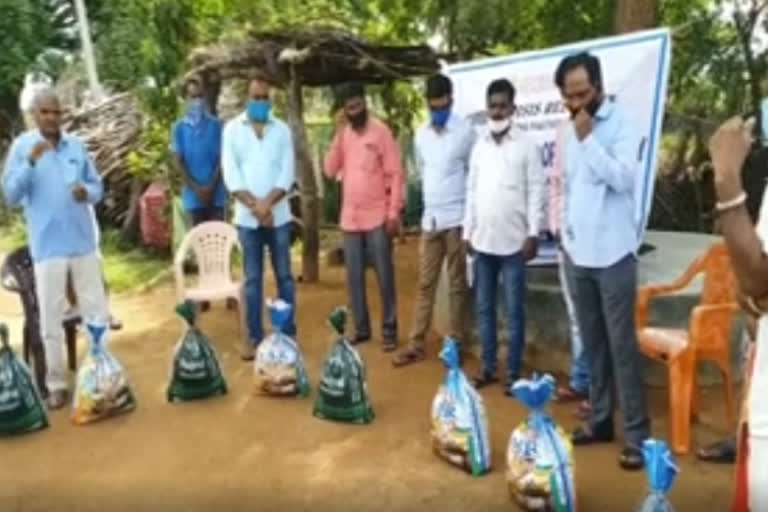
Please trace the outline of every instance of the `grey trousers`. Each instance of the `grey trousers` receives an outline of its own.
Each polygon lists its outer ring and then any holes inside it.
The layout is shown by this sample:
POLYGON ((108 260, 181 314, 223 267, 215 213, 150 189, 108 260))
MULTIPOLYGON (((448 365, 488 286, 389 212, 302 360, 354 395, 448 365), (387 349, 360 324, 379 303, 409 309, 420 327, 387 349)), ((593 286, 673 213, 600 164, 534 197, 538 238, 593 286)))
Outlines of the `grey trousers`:
POLYGON ((372 261, 377 277, 381 299, 382 315, 382 337, 386 340, 397 340, 397 319, 394 269, 392 255, 392 241, 382 226, 369 231, 361 232, 344 232, 344 258, 347 275, 348 294, 351 308, 355 323, 356 337, 371 337, 370 319, 367 302, 366 285, 366 261, 372 261))
POLYGON ((590 399, 592 404, 591 429, 598 434, 613 434, 613 411, 616 404, 615 390, 617 389, 622 413, 625 442, 640 449, 643 441, 650 436, 650 424, 647 412, 644 384, 642 377, 642 361, 637 344, 634 318, 637 288, 637 262, 633 254, 628 255, 610 267, 602 268, 588 268, 575 265, 566 253, 567 276, 570 282, 578 320, 591 372, 590 399))

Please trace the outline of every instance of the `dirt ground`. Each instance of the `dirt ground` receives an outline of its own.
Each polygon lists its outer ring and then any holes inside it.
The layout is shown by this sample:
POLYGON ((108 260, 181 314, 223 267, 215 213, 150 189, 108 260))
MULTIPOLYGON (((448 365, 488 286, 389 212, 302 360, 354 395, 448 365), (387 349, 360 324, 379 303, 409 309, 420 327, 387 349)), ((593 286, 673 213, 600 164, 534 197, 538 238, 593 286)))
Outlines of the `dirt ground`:
MULTIPOLYGON (((174 292, 169 284, 144 294, 115 298, 112 306, 127 326, 110 342, 115 354, 124 363, 137 391, 140 406, 131 414, 88 426, 72 426, 66 411, 54 413, 50 430, 18 438, 0 440, 0 511, 228 511, 383 511, 387 510, 488 512, 517 510, 507 496, 504 478, 506 446, 510 432, 524 418, 525 410, 514 400, 503 396, 499 387, 483 390, 490 420, 494 470, 488 475, 474 479, 433 456, 428 440, 430 403, 445 371, 435 357, 437 339, 430 346, 430 361, 407 369, 394 370, 375 341, 360 349, 369 371, 369 386, 377 418, 371 426, 354 426, 320 421, 311 415, 313 399, 268 399, 252 394, 252 367, 239 361, 237 349, 238 328, 234 313, 217 304, 203 317, 202 325, 216 343, 231 391, 226 397, 175 405, 164 402, 171 351, 181 332, 181 324, 173 315, 174 292)), ((578 448, 574 454, 580 511, 633 511, 646 493, 645 473, 626 473, 617 467, 618 445, 578 448)), ((331 308, 346 301, 341 269, 323 269, 321 284, 298 286, 299 337, 313 382, 317 382, 323 358, 333 338, 324 322, 331 308)), ((681 459, 682 471, 671 494, 678 511, 727 511, 731 493, 731 467, 706 465, 689 456, 681 459)), ((400 321, 403 339, 410 323, 416 284, 415 240, 397 248, 400 321)), ((693 434, 697 443, 708 442, 726 433, 720 389, 704 391, 702 417, 693 434)), ((0 320, 9 322, 18 341, 22 315, 15 296, 0 295, 0 320)), ((666 401, 662 390, 650 393, 654 413, 654 435, 665 437, 666 401)), ((570 406, 554 406, 554 416, 566 430, 576 426, 570 406)), ((373 276, 369 276, 369 293, 374 323, 379 316, 373 276)), ((468 362, 469 371, 474 371, 478 361, 468 362)))

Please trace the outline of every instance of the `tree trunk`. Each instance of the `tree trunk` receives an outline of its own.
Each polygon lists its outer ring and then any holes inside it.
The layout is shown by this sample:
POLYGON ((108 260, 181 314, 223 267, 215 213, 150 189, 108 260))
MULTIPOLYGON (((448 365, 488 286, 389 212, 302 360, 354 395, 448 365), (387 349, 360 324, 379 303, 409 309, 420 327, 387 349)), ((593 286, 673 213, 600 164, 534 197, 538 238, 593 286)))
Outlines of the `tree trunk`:
POLYGON ((304 282, 316 282, 319 278, 319 212, 318 191, 312 159, 309 152, 303 115, 303 107, 302 86, 300 78, 292 66, 290 83, 288 90, 288 119, 293 135, 301 199, 301 212, 303 227, 302 240, 303 244, 302 257, 302 278, 304 282))
POLYGON ((658 0, 617 0, 614 15, 614 30, 618 34, 651 28, 657 26, 658 14, 658 0))

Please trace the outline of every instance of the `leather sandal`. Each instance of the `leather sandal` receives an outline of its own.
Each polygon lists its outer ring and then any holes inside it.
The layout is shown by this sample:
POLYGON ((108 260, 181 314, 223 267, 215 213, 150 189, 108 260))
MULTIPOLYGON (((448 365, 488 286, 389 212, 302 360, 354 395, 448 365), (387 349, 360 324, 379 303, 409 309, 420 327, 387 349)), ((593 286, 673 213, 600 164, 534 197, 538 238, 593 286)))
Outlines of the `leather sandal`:
POLYGON ((406 366, 415 363, 423 361, 425 358, 425 353, 423 349, 413 348, 407 348, 394 356, 392 360, 393 366, 397 368, 406 366))
POLYGON ((588 397, 586 393, 579 392, 570 386, 558 388, 556 394, 556 401, 560 403, 567 403, 586 400, 588 397))

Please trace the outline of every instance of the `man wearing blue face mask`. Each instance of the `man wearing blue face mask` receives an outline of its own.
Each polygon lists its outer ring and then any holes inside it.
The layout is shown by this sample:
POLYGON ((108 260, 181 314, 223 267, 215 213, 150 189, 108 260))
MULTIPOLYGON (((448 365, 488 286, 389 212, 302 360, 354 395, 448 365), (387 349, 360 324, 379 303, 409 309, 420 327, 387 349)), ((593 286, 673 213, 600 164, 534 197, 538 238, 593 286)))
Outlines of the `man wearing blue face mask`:
POLYGON ((197 79, 193 78, 185 83, 186 111, 183 117, 175 123, 172 130, 171 149, 174 155, 174 161, 183 179, 182 200, 184 208, 190 216, 193 225, 212 220, 224 220, 227 201, 227 193, 221 178, 220 165, 222 123, 208 112, 200 83, 197 79))
MULTIPOLYGON (((243 250, 247 323, 250 341, 242 355, 242 360, 253 360, 256 347, 264 337, 262 322, 264 248, 268 247, 279 298, 295 306, 295 283, 292 275, 290 253, 292 216, 287 195, 295 181, 294 150, 291 132, 287 124, 271 115, 270 86, 264 75, 256 75, 249 83, 247 110, 227 123, 223 136, 222 165, 224 182, 236 200, 234 220, 243 250)), ((292 318, 284 333, 295 337, 296 329, 292 318)))
POLYGON ((425 340, 431 324, 437 286, 443 263, 447 263, 451 320, 451 336, 458 340, 466 340, 465 311, 468 291, 466 271, 466 256, 463 247, 461 226, 463 222, 469 157, 475 140, 475 131, 466 120, 452 113, 452 84, 449 78, 443 75, 434 75, 428 79, 426 86, 426 98, 430 118, 418 131, 415 138, 415 144, 418 168, 421 173, 424 209, 422 224, 420 259, 420 283, 409 347, 397 354, 393 360, 394 366, 399 367, 423 360, 425 356, 425 340))

